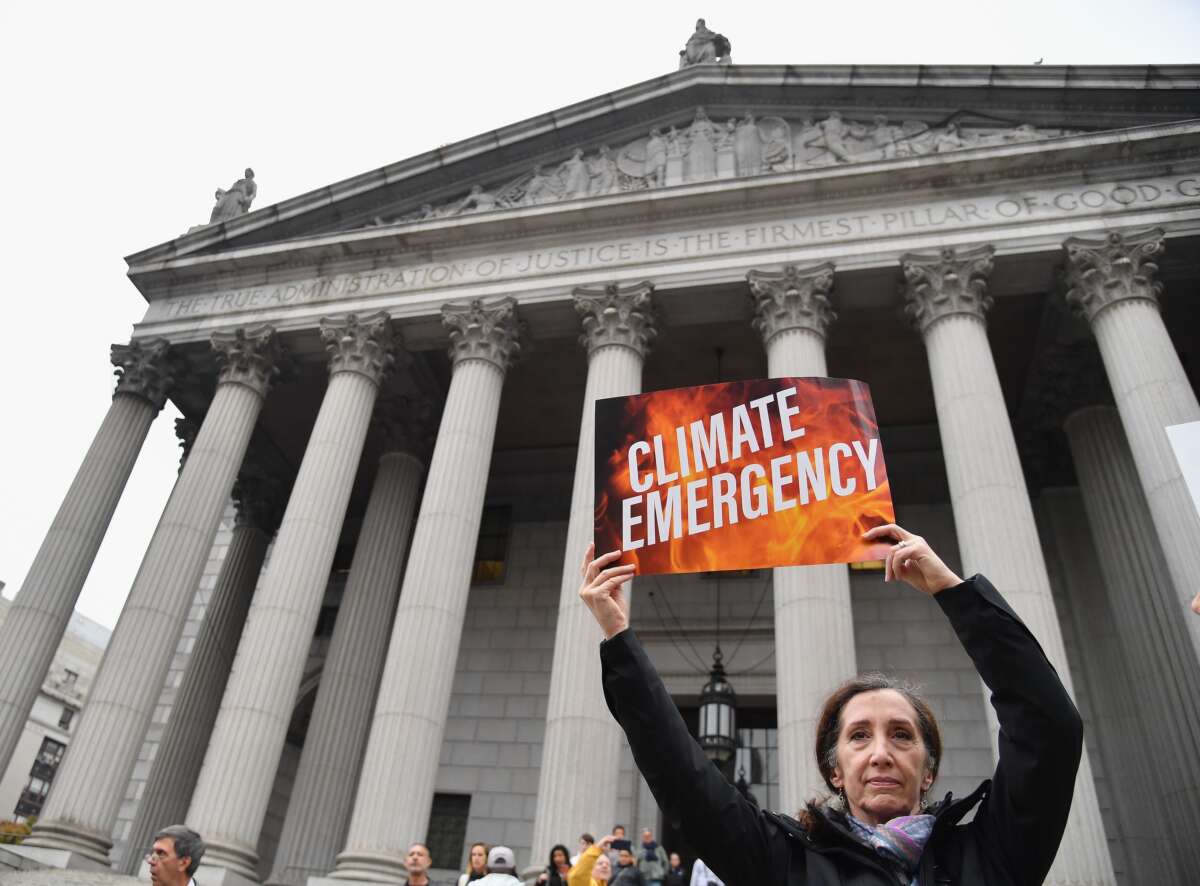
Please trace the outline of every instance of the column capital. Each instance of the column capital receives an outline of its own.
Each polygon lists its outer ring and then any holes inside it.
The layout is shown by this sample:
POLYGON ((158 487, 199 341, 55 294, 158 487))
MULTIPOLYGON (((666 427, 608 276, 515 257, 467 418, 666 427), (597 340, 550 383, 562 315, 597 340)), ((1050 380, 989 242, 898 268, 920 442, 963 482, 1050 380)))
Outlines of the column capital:
POLYGON ((780 272, 750 270, 746 276, 755 310, 752 326, 761 334, 765 344, 782 332, 794 329, 806 330, 825 340, 830 324, 838 317, 831 307, 830 297, 834 278, 834 263, 826 263, 804 268, 789 264, 784 266, 780 272))
POLYGON ((189 455, 201 426, 202 420, 185 416, 175 419, 175 434, 178 440, 181 451, 180 462, 179 466, 181 471, 189 455))
POLYGON ((437 416, 433 401, 427 397, 403 395, 377 404, 373 424, 381 444, 381 453, 406 452, 426 461, 436 438, 437 416))
POLYGON ((467 303, 447 303, 442 306, 443 324, 449 329, 450 345, 449 352, 454 367, 470 360, 481 360, 491 363, 503 373, 518 357, 521 349, 520 338, 524 327, 516 315, 516 300, 509 296, 489 302, 477 299, 467 303))
POLYGON ((211 341, 217 357, 219 368, 218 384, 233 383, 249 387, 264 399, 280 373, 285 354, 273 327, 264 324, 252 327, 242 327, 230 332, 216 332, 212 334, 211 341))
POLYGON ((381 311, 365 315, 352 313, 338 317, 328 317, 320 319, 320 333, 323 344, 330 357, 329 370, 331 375, 343 372, 357 372, 379 386, 394 364, 398 343, 388 314, 381 311))
POLYGON ((583 331, 578 340, 590 356, 601 348, 609 346, 626 347, 636 352, 641 359, 645 358, 657 333, 652 301, 653 283, 643 282, 623 287, 613 283, 600 288, 577 287, 572 292, 575 309, 580 316, 583 331))
POLYGON ((1163 283, 1155 279, 1158 268, 1155 259, 1165 251, 1163 229, 1156 228, 1124 233, 1113 231, 1101 239, 1069 238, 1063 244, 1067 258, 1066 281, 1066 301, 1091 323, 1101 310, 1120 301, 1130 299, 1146 300, 1158 305, 1163 283))
POLYGON ((290 484, 277 474, 267 469, 251 454, 244 464, 233 486, 232 496, 236 505, 236 525, 260 530, 269 536, 277 531, 283 516, 290 484))
POLYGON ((936 253, 907 253, 900 258, 905 281, 903 291, 906 301, 906 312, 915 327, 924 335, 936 321, 951 315, 964 314, 982 319, 993 302, 987 291, 987 279, 993 267, 994 246, 986 245, 967 249, 945 248, 936 253))
POLYGON ((114 373, 117 379, 114 395, 127 394, 140 397, 148 401, 157 410, 161 410, 174 381, 174 369, 172 365, 169 342, 165 339, 160 338, 144 341, 132 341, 128 344, 112 344, 110 351, 110 359, 115 368, 114 373))

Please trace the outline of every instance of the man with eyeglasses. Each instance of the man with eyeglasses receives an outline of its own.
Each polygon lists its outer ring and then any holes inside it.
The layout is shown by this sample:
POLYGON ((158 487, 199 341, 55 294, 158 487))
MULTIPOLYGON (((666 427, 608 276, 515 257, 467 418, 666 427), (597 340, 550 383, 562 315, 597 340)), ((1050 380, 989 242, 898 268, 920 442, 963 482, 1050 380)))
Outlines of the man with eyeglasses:
POLYGON ((146 855, 151 881, 156 886, 198 886, 192 878, 199 865, 206 847, 205 843, 198 833, 183 825, 173 825, 163 829, 156 834, 151 851, 146 855))

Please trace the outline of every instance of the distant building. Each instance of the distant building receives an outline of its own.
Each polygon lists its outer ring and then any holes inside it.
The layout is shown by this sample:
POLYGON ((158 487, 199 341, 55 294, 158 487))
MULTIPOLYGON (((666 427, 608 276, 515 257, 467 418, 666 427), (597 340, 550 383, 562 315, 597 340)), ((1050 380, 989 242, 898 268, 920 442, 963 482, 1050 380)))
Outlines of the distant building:
MULTIPOLYGON (((26 820, 38 816, 86 700, 87 694, 111 633, 108 629, 75 612, 31 710, 14 754, 0 777, 0 819, 26 820)), ((11 600, 0 597, 0 624, 11 607, 11 600)))

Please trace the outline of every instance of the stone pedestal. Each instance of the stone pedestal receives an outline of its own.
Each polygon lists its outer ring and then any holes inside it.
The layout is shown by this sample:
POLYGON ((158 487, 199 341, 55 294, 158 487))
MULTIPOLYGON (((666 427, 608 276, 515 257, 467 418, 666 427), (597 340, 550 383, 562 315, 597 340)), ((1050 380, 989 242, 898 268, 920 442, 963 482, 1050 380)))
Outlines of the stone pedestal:
POLYGON ((321 336, 330 354, 330 379, 277 535, 271 565, 254 597, 190 809, 187 823, 202 834, 208 844, 205 867, 222 867, 251 880, 257 880, 257 843, 329 575, 379 385, 393 361, 391 323, 386 314, 321 320, 321 336))
MULTIPOLYGON (((1071 680, 1033 513, 983 320, 992 300, 987 294, 987 277, 992 267, 992 247, 968 250, 945 249, 936 254, 907 254, 901 259, 906 282, 907 309, 926 344, 957 535, 965 574, 983 573, 997 586, 1035 635, 1070 692, 1071 680)), ((1046 882, 1068 884, 1111 884, 1115 882, 1086 750, 1079 769, 1071 812, 1058 856, 1046 882)), ((993 725, 993 749, 996 745, 994 712, 989 703, 985 708, 993 725)))
POLYGON ((345 848, 337 860, 336 878, 381 882, 404 879, 403 855, 411 843, 425 840, 466 606, 504 375, 519 346, 514 299, 444 306, 443 319, 450 330, 453 373, 432 459, 403 584, 345 848))
POLYGON ((185 821, 192 794, 196 784, 253 595, 270 541, 280 519, 283 502, 283 484, 244 467, 232 494, 237 503, 236 524, 199 633, 161 739, 130 832, 131 855, 124 862, 125 871, 135 874, 146 863, 132 851, 152 844, 154 835, 166 824, 185 821))
MULTIPOLYGON (((381 458, 359 535, 321 679, 272 870, 267 883, 300 886, 307 878, 332 871, 348 825, 399 590, 400 579, 424 468, 423 460, 410 452, 390 451, 381 458)), ((425 449, 414 439, 408 448, 425 449)))
POLYGON ((74 852, 107 866, 113 824, 148 723, 159 694, 220 519, 271 381, 276 373, 277 343, 269 326, 212 337, 222 365, 219 383, 203 424, 162 515, 109 644, 76 733, 58 773, 41 817, 26 844, 74 852))
MULTIPOLYGON (((773 569, 773 584, 781 809, 795 811, 812 797, 827 790, 813 757, 817 718, 826 695, 857 672, 848 569, 841 564, 773 569)), ((765 341, 770 377, 827 376, 825 344, 828 327, 836 318, 829 301, 835 273, 832 263, 802 269, 788 265, 779 273, 752 271, 747 275, 755 307, 754 325, 765 341)))
POLYGON ((78 597, 154 418, 161 409, 172 382, 165 340, 112 347, 112 357, 119 379, 110 407, 54 519, 0 630, 0 745, 0 772, 7 768, 68 623, 78 597))
POLYGON ((530 864, 544 863, 552 846, 569 833, 606 833, 616 819, 616 792, 612 782, 620 764, 621 732, 604 704, 598 650, 602 634, 579 596, 581 559, 592 537, 594 521, 595 403, 597 399, 641 393, 642 364, 654 334, 649 283, 622 288, 611 286, 603 290, 576 289, 574 299, 585 330, 579 341, 588 351, 588 367, 563 568, 530 864))
POLYGON ((1078 410, 1067 419, 1065 427, 1104 579, 1107 601, 1120 628, 1118 634, 1136 691, 1137 722, 1143 725, 1137 747, 1129 751, 1150 762, 1158 774, 1157 789, 1148 792, 1164 813, 1166 833, 1184 870, 1200 870, 1200 841, 1191 838, 1191 822, 1200 818, 1200 666, 1191 653, 1190 639, 1176 608, 1177 597, 1163 557, 1155 527, 1140 484, 1134 457, 1127 444, 1116 409, 1099 405, 1078 410))
POLYGON ((1182 621, 1190 636, 1193 659, 1200 662, 1200 621, 1187 611, 1200 577, 1200 519, 1166 434, 1166 426, 1200 420, 1200 406, 1159 313, 1158 300, 1163 285, 1156 280, 1156 259, 1164 250, 1162 229, 1133 233, 1112 233, 1102 240, 1070 239, 1064 244, 1068 260, 1068 299, 1091 323, 1175 591, 1174 618, 1182 621))

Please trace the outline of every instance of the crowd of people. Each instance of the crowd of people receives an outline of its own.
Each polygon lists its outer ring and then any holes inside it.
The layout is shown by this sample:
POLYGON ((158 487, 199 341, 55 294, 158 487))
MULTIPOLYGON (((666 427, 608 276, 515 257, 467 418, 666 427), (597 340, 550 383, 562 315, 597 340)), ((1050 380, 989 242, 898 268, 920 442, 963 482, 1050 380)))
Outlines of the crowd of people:
MULTIPOLYGON (((612 833, 597 840, 591 833, 580 834, 577 853, 571 855, 566 845, 557 844, 550 851, 546 867, 536 878, 536 886, 723 886, 719 878, 699 859, 686 865, 680 853, 666 851, 655 839, 652 828, 642 830, 640 846, 635 847, 622 824, 613 826, 612 833)), ((478 886, 516 886, 519 882, 512 850, 503 846, 490 847, 482 842, 471 843, 466 870, 458 879, 457 886, 464 886, 479 881, 478 886)), ((413 848, 421 850, 415 858, 410 850, 409 884, 420 886, 431 862, 426 848, 417 843, 413 848)))

